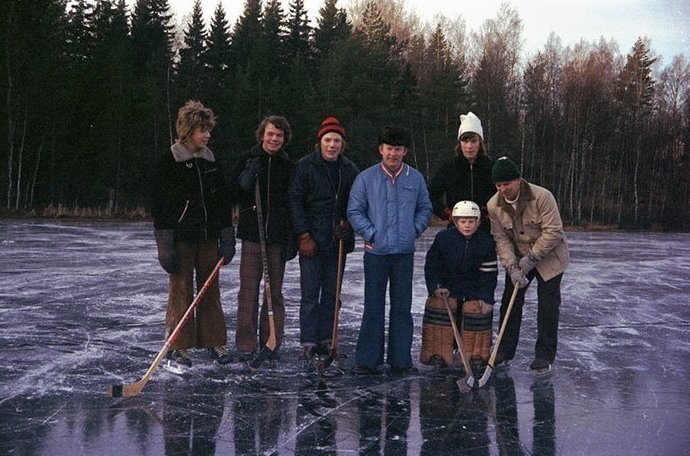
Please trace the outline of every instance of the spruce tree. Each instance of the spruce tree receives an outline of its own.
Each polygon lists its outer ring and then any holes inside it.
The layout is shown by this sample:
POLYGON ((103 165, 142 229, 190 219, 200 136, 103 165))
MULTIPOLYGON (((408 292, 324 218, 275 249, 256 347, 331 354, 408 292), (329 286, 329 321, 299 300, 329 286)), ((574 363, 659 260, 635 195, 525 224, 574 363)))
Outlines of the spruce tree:
POLYGON ((202 59, 206 48, 206 32, 202 14, 201 4, 201 0, 195 0, 192 10, 191 18, 184 31, 183 46, 179 51, 180 58, 176 73, 175 96, 174 106, 181 105, 185 100, 192 99, 201 99, 203 90, 202 84, 203 78, 203 63, 202 59))
POLYGON ((315 57, 320 63, 333 51, 336 45, 349 37, 352 30, 351 24, 347 21, 347 15, 344 9, 337 8, 337 0, 326 0, 319 12, 319 16, 317 20, 317 25, 313 32, 313 46, 315 57))

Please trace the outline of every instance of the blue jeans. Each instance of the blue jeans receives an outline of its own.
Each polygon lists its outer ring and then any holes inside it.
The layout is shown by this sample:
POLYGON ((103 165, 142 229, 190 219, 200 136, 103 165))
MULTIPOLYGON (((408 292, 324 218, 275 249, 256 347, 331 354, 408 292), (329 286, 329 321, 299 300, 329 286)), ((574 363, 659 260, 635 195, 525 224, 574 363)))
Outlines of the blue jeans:
MULTIPOLYGON (((304 345, 315 345, 330 342, 332 338, 333 323, 335 308, 335 297, 338 261, 338 252, 333 250, 321 253, 309 258, 299 255, 300 271, 301 299, 300 308, 300 342, 304 345)), ((343 258, 343 269, 345 264, 345 258, 343 258)))
POLYGON ((365 291, 364 310, 356 350, 356 363, 365 366, 371 370, 384 363, 385 303, 387 285, 390 281, 390 304, 387 355, 387 363, 394 368, 403 368, 412 367, 411 349, 413 337, 413 321, 411 313, 414 260, 413 254, 376 255, 366 252, 364 256, 365 291))

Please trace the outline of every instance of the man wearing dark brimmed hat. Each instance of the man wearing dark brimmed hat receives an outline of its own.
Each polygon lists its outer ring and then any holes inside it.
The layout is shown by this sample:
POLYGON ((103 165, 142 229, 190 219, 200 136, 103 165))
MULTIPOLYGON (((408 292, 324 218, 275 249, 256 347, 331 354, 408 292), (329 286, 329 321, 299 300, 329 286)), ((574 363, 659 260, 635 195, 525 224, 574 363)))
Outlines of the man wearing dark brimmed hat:
POLYGON ((365 374, 379 372, 384 363, 385 305, 387 288, 390 282, 390 312, 386 361, 394 374, 415 373, 411 353, 414 326, 411 312, 415 241, 425 230, 432 213, 432 207, 424 178, 417 170, 403 162, 410 144, 410 134, 406 129, 388 126, 379 137, 378 151, 381 156, 381 162, 361 172, 355 180, 350 195, 347 214, 353 229, 364 239, 364 258, 365 291, 363 316, 356 349, 355 374, 365 374))
POLYGON ((492 169, 492 178, 498 191, 489 201, 487 206, 491 223, 491 232, 495 239, 498 256, 506 271, 505 289, 502 298, 500 318, 502 324, 515 285, 520 287, 507 322, 505 332, 494 365, 513 359, 517 347, 526 289, 535 277, 538 283, 537 338, 535 348, 535 359, 529 367, 538 372, 549 371, 556 355, 559 312, 561 297, 560 286, 563 274, 569 263, 569 250, 557 204, 551 191, 522 179, 519 169, 511 159, 505 156, 496 160, 492 169))

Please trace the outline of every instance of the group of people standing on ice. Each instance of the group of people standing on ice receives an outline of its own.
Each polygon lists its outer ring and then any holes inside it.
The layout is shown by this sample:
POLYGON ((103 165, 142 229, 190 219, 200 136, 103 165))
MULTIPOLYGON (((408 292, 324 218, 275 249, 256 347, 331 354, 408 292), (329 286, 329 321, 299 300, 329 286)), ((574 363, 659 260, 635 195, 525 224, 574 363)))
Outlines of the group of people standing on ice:
MULTIPOLYGON (((364 307, 352 371, 356 374, 382 373, 386 364, 393 374, 416 373, 411 353, 414 329, 411 309, 415 242, 427 228, 433 213, 450 225, 437 233, 426 257, 424 271, 429 296, 454 301, 455 314, 463 327, 463 344, 476 366, 487 362, 491 341, 494 297, 499 261, 507 273, 501 307, 501 323, 515 286, 518 290, 495 364, 513 359, 517 345, 526 288, 537 279, 537 338, 533 370, 551 366, 556 355, 561 279, 569 261, 567 244, 556 202, 550 191, 524 180, 516 164, 505 156, 493 162, 485 152, 481 121, 471 112, 460 117, 456 157, 441 166, 428 185, 418 171, 403 161, 411 144, 409 130, 387 126, 378 137, 379 163, 361 171, 346 155, 347 131, 336 117, 328 117, 317 127, 315 150, 294 163, 284 149, 292 134, 286 118, 272 115, 263 119, 256 130, 256 144, 227 169, 207 145, 216 120, 212 111, 197 101, 189 101, 178 111, 176 143, 160 157, 154 177, 152 210, 159 263, 169 274, 169 292, 165 323, 166 339, 175 328, 194 299, 219 261, 227 265, 235 256, 236 237, 241 240, 235 345, 241 362, 252 362, 267 343, 271 347, 269 360, 278 360, 284 333, 285 305, 282 289, 286 262, 300 255, 300 361, 306 368, 324 357, 341 357, 333 343, 339 305, 339 293, 347 254, 354 250, 357 235, 364 244, 364 307), (388 290, 388 329, 385 326, 388 290), (236 232, 232 214, 238 214, 236 232)), ((223 365, 233 361, 227 347, 227 332, 217 280, 211 282, 192 316, 170 345, 169 362, 191 367, 190 349, 205 349, 213 360, 223 365)), ((426 309, 421 363, 447 365, 450 359, 442 354, 449 342, 446 331, 435 335, 433 311, 426 309)))

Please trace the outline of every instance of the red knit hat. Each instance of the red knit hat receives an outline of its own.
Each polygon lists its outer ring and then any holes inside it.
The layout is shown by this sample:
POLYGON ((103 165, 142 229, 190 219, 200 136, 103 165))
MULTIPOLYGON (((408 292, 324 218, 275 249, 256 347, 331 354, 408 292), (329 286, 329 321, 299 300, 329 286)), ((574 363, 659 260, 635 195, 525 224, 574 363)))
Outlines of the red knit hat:
POLYGON ((338 119, 334 117, 329 117, 322 121, 316 137, 320 140, 324 135, 330 132, 335 132, 341 135, 345 140, 345 131, 343 127, 340 123, 338 119))

